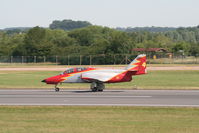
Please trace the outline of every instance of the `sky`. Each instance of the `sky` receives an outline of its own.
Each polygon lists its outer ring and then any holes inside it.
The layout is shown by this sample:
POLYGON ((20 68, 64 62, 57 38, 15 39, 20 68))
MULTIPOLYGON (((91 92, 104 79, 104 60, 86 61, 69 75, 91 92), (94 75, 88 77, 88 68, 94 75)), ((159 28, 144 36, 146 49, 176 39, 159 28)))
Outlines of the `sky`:
POLYGON ((11 27, 31 27, 35 26, 48 27, 50 23, 54 20, 58 20, 69 19, 75 20, 88 21, 95 25, 107 26, 112 28, 119 27, 143 27, 148 26, 171 27, 184 27, 195 26, 199 25, 199 0, 0 0, 0 29, 11 27))

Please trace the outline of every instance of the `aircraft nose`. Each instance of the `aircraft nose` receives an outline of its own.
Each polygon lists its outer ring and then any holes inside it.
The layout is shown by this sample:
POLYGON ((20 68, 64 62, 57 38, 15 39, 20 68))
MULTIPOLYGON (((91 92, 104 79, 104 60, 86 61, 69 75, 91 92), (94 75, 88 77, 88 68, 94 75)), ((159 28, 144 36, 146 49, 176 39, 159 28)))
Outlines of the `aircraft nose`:
POLYGON ((40 81, 42 82, 46 82, 45 78, 44 80, 40 81))

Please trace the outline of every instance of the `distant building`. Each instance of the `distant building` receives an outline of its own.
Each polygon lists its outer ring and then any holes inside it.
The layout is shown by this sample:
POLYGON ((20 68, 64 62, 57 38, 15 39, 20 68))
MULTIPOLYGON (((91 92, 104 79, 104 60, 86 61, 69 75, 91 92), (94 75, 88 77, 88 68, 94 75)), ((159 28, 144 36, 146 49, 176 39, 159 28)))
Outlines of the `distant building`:
POLYGON ((144 53, 151 57, 152 58, 156 58, 156 56, 160 57, 164 57, 166 54, 168 57, 168 53, 169 53, 167 49, 163 48, 134 48, 133 50, 132 48, 132 53, 136 53, 134 52, 139 53, 144 53))
POLYGON ((167 53, 168 51, 166 49, 162 48, 135 48, 133 49, 132 50, 132 51, 141 52, 160 52, 167 53))

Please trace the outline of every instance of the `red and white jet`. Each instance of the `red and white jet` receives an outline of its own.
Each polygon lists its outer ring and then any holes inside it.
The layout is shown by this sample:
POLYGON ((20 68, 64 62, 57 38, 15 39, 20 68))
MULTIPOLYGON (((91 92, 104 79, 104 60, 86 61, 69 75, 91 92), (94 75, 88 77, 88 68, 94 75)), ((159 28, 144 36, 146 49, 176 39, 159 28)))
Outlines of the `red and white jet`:
POLYGON ((47 78, 42 81, 48 84, 55 84, 55 91, 59 91, 59 89, 57 86, 58 84, 63 83, 91 83, 91 90, 95 92, 96 91, 103 91, 104 87, 105 89, 104 83, 113 83, 124 82, 128 82, 132 80, 132 76, 137 75, 146 74, 146 55, 142 54, 143 55, 138 55, 128 66, 123 69, 113 69, 93 68, 90 67, 86 68, 84 67, 70 68, 63 72, 59 75, 47 78))

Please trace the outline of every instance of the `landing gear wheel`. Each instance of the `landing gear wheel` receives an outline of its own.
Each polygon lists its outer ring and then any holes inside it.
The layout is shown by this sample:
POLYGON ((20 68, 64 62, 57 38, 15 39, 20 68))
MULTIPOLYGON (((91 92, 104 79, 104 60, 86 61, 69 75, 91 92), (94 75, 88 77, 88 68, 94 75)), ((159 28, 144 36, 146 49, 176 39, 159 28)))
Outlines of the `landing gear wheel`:
POLYGON ((98 83, 98 91, 102 92, 105 87, 103 83, 98 83))
POLYGON ((96 82, 92 82, 90 87, 92 91, 92 92, 96 92, 97 90, 97 83, 96 82))
POLYGON ((103 89, 98 89, 99 92, 103 92, 103 89))
POLYGON ((97 91, 102 92, 105 87, 103 83, 97 82, 92 82, 91 85, 91 89, 94 93, 95 92, 97 91))
POLYGON ((59 92, 60 89, 59 88, 55 88, 55 91, 58 92, 59 92))
POLYGON ((97 88, 96 87, 92 89, 91 88, 92 92, 96 92, 97 90, 97 88))
POLYGON ((56 86, 59 84, 56 84, 55 87, 55 91, 58 92, 59 92, 60 89, 56 86))

